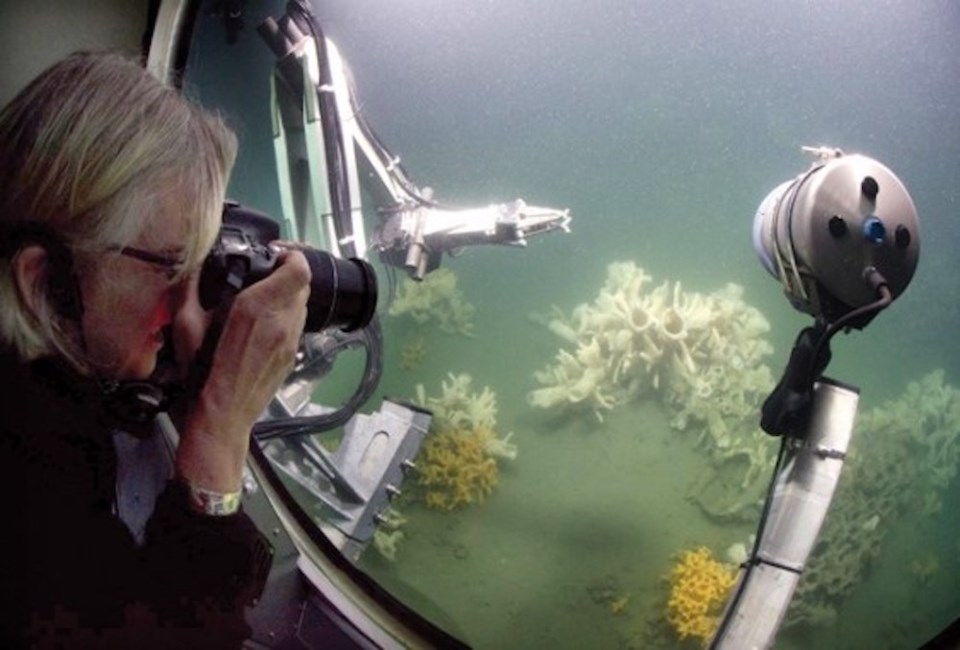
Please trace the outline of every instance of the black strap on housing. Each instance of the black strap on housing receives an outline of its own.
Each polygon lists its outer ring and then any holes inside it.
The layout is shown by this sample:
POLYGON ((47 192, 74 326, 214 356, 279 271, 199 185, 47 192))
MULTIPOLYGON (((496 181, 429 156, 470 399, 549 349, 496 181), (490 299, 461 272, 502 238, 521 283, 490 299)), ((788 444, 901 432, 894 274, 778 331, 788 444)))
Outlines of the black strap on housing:
POLYGON ((821 322, 813 327, 807 327, 800 332, 792 350, 789 361, 779 382, 762 406, 761 413, 761 428, 767 433, 774 436, 802 437, 806 433, 813 396, 814 383, 826 368, 831 358, 828 330, 821 322))

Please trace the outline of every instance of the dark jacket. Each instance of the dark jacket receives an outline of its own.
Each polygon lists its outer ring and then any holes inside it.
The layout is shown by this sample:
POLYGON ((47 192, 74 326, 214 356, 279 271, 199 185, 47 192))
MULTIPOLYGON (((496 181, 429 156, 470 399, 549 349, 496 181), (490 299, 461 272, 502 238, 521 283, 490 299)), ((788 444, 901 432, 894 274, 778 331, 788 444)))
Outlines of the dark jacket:
POLYGON ((266 543, 246 514, 212 517, 196 514, 189 508, 186 491, 176 480, 167 483, 148 522, 142 547, 116 514, 117 455, 111 438, 118 425, 104 410, 101 390, 94 384, 48 359, 23 366, 9 355, 0 355, 0 481, 4 506, 0 514, 0 593, 0 648, 36 647, 201 648, 237 648, 250 631, 243 619, 243 606, 255 596, 266 543))

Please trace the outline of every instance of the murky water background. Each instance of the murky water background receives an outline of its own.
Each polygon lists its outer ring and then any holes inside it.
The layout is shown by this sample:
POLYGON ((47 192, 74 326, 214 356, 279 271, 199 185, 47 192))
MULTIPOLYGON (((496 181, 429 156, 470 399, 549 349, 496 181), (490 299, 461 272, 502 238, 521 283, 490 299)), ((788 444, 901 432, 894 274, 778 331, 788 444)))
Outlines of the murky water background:
MULTIPOLYGON (((498 395, 498 430, 514 432, 520 456, 502 467, 498 488, 486 502, 451 514, 408 503, 406 537, 394 563, 370 554, 361 563, 387 587, 478 648, 677 647, 664 622, 667 575, 678 551, 705 544, 717 553, 752 533, 755 523, 724 523, 709 519, 685 495, 710 462, 692 439, 670 428, 662 405, 648 398, 619 408, 600 422, 591 414, 552 414, 526 404, 534 373, 549 364, 563 342, 528 317, 556 306, 566 313, 596 297, 611 261, 635 261, 659 282, 680 280, 685 290, 708 294, 733 281, 745 287, 744 299, 770 320, 771 370, 779 374, 795 335, 810 319, 793 311, 754 256, 749 229, 758 203, 773 187, 807 169, 799 146, 824 144, 875 156, 901 177, 915 200, 922 226, 921 263, 908 291, 863 331, 834 339, 830 375, 862 387, 861 414, 902 397, 909 384, 942 367, 947 386, 960 387, 958 217, 960 210, 960 6, 950 1, 845 3, 747 1, 716 4, 600 0, 592 3, 441 0, 340 1, 316 3, 315 12, 350 64, 365 117, 418 184, 432 186, 442 201, 467 206, 517 199, 573 211, 573 232, 534 239, 527 249, 475 248, 445 262, 476 311, 473 338, 441 333, 403 318, 383 317, 388 360, 381 393, 411 398, 418 382, 434 395, 449 372, 470 374, 477 391, 487 385, 498 395), (424 361, 412 370, 400 368, 400 350, 419 336, 427 339, 424 361), (622 612, 611 612, 611 600, 628 597, 622 612)), ((960 568, 960 480, 935 490, 942 506, 924 508, 923 493, 878 523, 883 533, 877 556, 858 570, 858 583, 839 604, 834 624, 788 628, 776 647, 913 648, 960 615, 956 577, 960 568)), ((231 190, 238 199, 279 215, 266 100, 272 59, 252 29, 265 15, 279 15, 281 2, 248 11, 247 27, 237 45, 227 46, 216 18, 202 16, 187 78, 192 93, 229 113, 241 135, 242 154, 231 190)), ((856 463, 877 463, 900 442, 860 435, 856 463)))

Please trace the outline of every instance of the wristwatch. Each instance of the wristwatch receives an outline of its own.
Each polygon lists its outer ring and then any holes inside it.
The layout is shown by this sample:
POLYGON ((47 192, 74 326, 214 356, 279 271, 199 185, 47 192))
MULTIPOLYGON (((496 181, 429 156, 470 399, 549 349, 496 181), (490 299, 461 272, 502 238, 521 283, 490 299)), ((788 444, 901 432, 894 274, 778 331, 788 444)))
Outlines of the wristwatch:
POLYGON ((223 493, 197 487, 187 484, 190 506, 196 513, 212 516, 226 516, 234 514, 239 510, 241 501, 242 491, 223 493))

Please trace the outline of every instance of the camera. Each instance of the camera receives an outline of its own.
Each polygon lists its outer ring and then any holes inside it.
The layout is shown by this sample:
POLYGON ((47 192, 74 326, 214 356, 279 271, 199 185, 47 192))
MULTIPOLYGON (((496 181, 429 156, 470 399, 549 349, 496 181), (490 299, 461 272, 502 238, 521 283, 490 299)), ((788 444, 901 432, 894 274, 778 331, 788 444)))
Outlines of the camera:
MULTIPOLYGON (((276 267, 280 251, 268 244, 280 237, 280 226, 268 216, 233 202, 227 202, 224 206, 221 229, 217 241, 203 263, 199 283, 199 298, 203 308, 209 310, 218 306, 228 297, 270 275, 276 267)), ((318 249, 303 247, 298 249, 306 256, 312 275, 304 332, 318 332, 335 326, 347 332, 365 327, 374 315, 377 299, 377 281, 372 265, 358 258, 341 259, 318 249)))
POLYGON ((841 150, 828 147, 803 147, 817 159, 809 170, 773 189, 760 205, 754 218, 753 231, 754 247, 764 267, 783 284, 785 293, 796 309, 832 321, 877 299, 876 287, 868 280, 873 271, 881 275, 895 299, 903 292, 913 277, 919 254, 919 230, 916 208, 903 183, 890 169, 874 159, 860 154, 844 154, 841 150))

